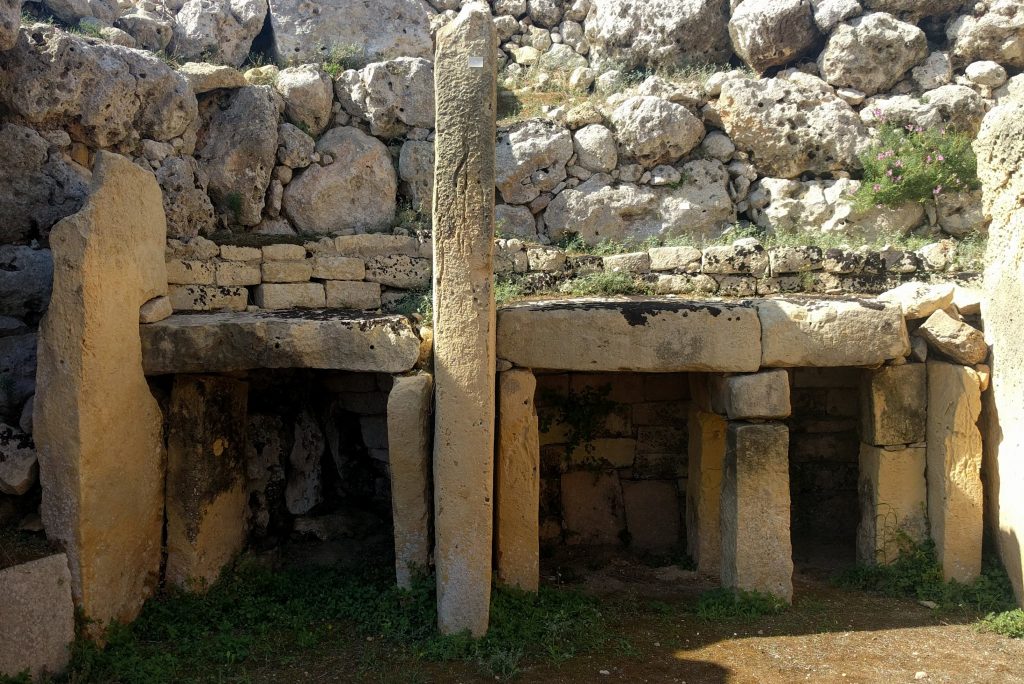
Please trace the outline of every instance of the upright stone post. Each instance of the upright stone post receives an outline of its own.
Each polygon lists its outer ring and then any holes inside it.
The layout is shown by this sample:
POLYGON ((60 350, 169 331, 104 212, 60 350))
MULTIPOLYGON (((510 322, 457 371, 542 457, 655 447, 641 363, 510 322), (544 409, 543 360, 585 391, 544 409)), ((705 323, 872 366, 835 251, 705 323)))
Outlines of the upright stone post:
POLYGON ((59 222, 49 235, 54 258, 54 284, 49 308, 40 328, 33 436, 37 444, 43 493, 42 518, 48 535, 65 545, 71 572, 73 595, 83 614, 92 620, 93 633, 102 631, 110 621, 131 622, 158 584, 164 514, 164 487, 162 415, 144 377, 138 312, 143 303, 168 291, 165 261, 166 224, 159 186, 153 176, 120 155, 99 151, 94 168, 90 196, 82 211, 59 222))
POLYGON ((432 376, 424 374, 396 377, 388 398, 387 419, 397 586, 411 589, 414 572, 428 569, 430 550, 430 447, 432 376))
POLYGON ((481 637, 488 627, 492 561, 495 385, 495 309, 493 285, 496 89, 496 33, 488 6, 477 1, 464 5, 458 17, 441 29, 436 36, 435 83, 436 117, 433 235, 434 360, 436 391, 434 458, 437 592, 439 629, 448 635, 466 630, 481 637))
POLYGON ((718 575, 720 571, 721 555, 720 509, 723 463, 725 454, 727 421, 719 415, 694 408, 689 412, 688 423, 689 442, 686 511, 686 532, 688 553, 702 574, 718 575))
POLYGON ((539 584, 539 508, 540 486, 540 449, 538 419, 534 400, 537 380, 529 369, 517 369, 501 372, 499 382, 498 445, 496 487, 495 552, 497 580, 503 585, 516 587, 526 591, 537 592, 539 584))

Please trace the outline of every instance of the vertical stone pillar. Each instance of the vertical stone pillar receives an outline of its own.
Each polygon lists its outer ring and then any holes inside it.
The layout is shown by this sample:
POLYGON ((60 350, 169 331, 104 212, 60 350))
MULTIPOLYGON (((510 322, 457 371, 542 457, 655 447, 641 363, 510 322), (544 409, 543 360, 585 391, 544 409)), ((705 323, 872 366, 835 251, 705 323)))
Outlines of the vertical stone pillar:
POLYGON ((245 451, 248 383, 225 376, 176 375, 172 391, 168 418, 166 500, 167 528, 167 553, 166 576, 168 583, 195 590, 203 590, 217 579, 223 569, 243 549, 246 538, 246 506, 245 451))
POLYGON ((862 442, 870 445, 887 446, 921 443, 925 440, 925 428, 927 409, 927 381, 925 364, 909 363, 896 366, 888 366, 864 372, 860 394, 861 418, 860 425, 862 442))
POLYGON ((859 459, 859 480, 858 487, 861 517, 857 532, 857 563, 865 565, 894 563, 900 552, 900 535, 906 535, 911 541, 922 542, 927 536, 925 467, 927 450, 922 446, 887 446, 883 447, 861 444, 859 459))
POLYGON ((788 459, 788 428, 780 423, 759 423, 731 422, 727 429, 721 501, 722 583, 725 587, 769 593, 788 601, 792 601, 792 550, 790 534, 790 501, 788 459))
POLYGON ((429 568, 430 550, 430 472, 431 406, 433 382, 429 373, 395 378, 387 403, 387 423, 397 585, 403 588, 411 588, 413 574, 418 570, 425 571, 429 568))
POLYGON ((983 494, 980 473, 982 454, 982 440, 977 424, 981 407, 979 376, 972 368, 930 360, 927 364, 928 396, 927 440, 927 463, 928 515, 931 533, 945 578, 968 583, 979 576, 981 569, 983 518, 983 494))
POLYGON ((687 490, 686 495, 686 525, 687 549, 699 572, 711 575, 718 575, 720 571, 721 555, 720 506, 723 465, 726 447, 726 421, 720 416, 694 408, 690 412, 688 418, 689 433, 687 490))
POLYGON ((168 291, 165 262, 166 225, 160 190, 152 174, 117 154, 98 152, 94 168, 90 196, 82 211, 59 222, 49 236, 54 259, 54 284, 49 309, 40 327, 33 436, 37 445, 43 489, 42 518, 49 537, 60 541, 67 551, 74 597, 83 614, 93 620, 94 634, 111 621, 132 621, 157 585, 161 555, 164 485, 162 415, 143 374, 139 319, 140 305, 168 291))
POLYGON ((478 2, 466 3, 457 17, 438 32, 436 39, 435 82, 436 120, 433 231, 434 362, 436 389, 434 460, 437 592, 439 629, 448 634, 467 630, 479 637, 488 627, 492 561, 495 382, 495 309, 493 283, 496 81, 496 35, 488 5, 478 2))
POLYGON ((498 446, 496 476, 495 554, 497 578, 500 583, 536 593, 539 585, 539 508, 540 486, 540 449, 538 419, 534 401, 537 379, 529 369, 514 369, 499 374, 498 446))

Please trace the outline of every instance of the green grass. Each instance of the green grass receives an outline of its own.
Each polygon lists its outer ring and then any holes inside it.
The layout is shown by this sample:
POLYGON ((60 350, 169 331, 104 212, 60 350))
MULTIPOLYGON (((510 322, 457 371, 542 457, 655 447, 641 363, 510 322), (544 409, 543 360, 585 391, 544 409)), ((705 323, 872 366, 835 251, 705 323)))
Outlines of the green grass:
POLYGON ((567 280, 560 284, 558 288, 559 293, 572 296, 603 296, 626 295, 653 295, 653 287, 634 275, 618 272, 597 272, 587 274, 567 280))
POLYGON ((1012 588, 1004 569, 995 561, 987 562, 979 578, 969 584, 952 581, 946 582, 936 556, 934 544, 931 540, 918 544, 912 543, 905 538, 900 541, 902 551, 896 561, 888 565, 858 566, 842 573, 834 580, 839 586, 849 589, 873 591, 888 596, 909 598, 936 603, 941 610, 967 610, 982 614, 1006 610, 1015 606, 1012 588))
POLYGON ((428 323, 431 321, 433 313, 433 295, 431 290, 417 290, 409 292, 383 309, 387 313, 398 314, 409 317, 417 316, 428 323))
POLYGON ((342 73, 350 69, 361 69, 369 63, 364 48, 358 45, 347 44, 332 47, 323 64, 323 70, 333 78, 337 78, 342 73))
POLYGON ((499 307, 516 301, 522 299, 526 293, 524 286, 519 279, 513 276, 496 276, 494 287, 496 305, 499 307))
POLYGON ((771 595, 754 591, 737 591, 729 589, 721 588, 707 591, 701 594, 698 600, 697 615, 701 618, 708 621, 741 620, 750 620, 767 615, 776 615, 786 610, 787 605, 783 600, 771 595))
POLYGON ((467 633, 442 637, 435 628, 437 618, 433 578, 420 578, 409 592, 394 587, 390 573, 355 575, 331 568, 274 571, 252 564, 244 564, 218 581, 205 595, 175 593, 150 601, 134 625, 112 628, 104 651, 87 641, 76 641, 68 680, 81 684, 155 684, 159 682, 237 680, 249 666, 278 662, 288 664, 304 652, 315 653, 353 629, 358 637, 385 641, 423 661, 464 661, 478 664, 486 672, 498 676, 513 676, 523 659, 559 662, 604 643, 603 617, 595 600, 571 591, 543 589, 537 595, 501 589, 492 594, 490 631, 482 639, 472 639, 467 633))
POLYGON ((979 628, 983 631, 991 632, 1012 638, 1019 639, 1024 639, 1024 610, 1018 608, 998 613, 990 613, 979 622, 979 628))

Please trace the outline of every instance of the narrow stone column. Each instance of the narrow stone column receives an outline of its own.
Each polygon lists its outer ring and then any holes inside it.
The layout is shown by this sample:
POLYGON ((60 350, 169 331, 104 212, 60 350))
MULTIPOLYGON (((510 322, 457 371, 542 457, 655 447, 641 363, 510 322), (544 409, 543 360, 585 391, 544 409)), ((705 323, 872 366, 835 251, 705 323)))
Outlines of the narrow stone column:
POLYGON ((788 601, 792 601, 792 576, 793 568, 790 532, 790 501, 788 459, 788 428, 780 423, 757 423, 735 422, 729 424, 727 431, 721 504, 722 565, 721 572, 723 586, 743 590, 769 593, 788 601))
POLYGON ((246 382, 223 376, 176 375, 172 390, 168 421, 167 478, 166 482, 167 548, 166 578, 168 582, 188 589, 202 590, 215 581, 223 569, 244 547, 247 532, 246 515, 245 443, 248 391, 246 382))
POLYGON ((475 636, 483 635, 488 627, 492 561, 495 383, 495 309, 493 283, 496 81, 496 35, 488 5, 474 1, 464 6, 458 16, 437 33, 436 41, 435 82, 436 114, 434 211, 433 215, 434 345, 436 396, 434 461, 437 593, 439 629, 448 634, 469 630, 475 636))
POLYGON ((878 447, 861 443, 859 458, 859 482, 858 487, 861 517, 857 532, 857 562, 864 565, 885 564, 896 561, 900 552, 899 540, 902 533, 917 543, 927 538, 925 465, 927 452, 923 446, 896 446, 878 447))
POLYGON ((538 419, 534 401, 537 380, 531 371, 524 369, 515 369, 499 374, 498 446, 496 477, 495 553, 497 578, 501 584, 533 592, 539 589, 539 535, 540 451, 538 419))
POLYGON ((981 408, 979 376, 972 368, 930 360, 927 364, 928 397, 927 456, 928 514, 931 533, 945 578, 968 583, 979 576, 981 570, 983 519, 983 494, 980 473, 982 454, 982 440, 977 424, 981 408))
POLYGON ((430 459, 432 378, 428 373, 396 378, 388 398, 387 419, 396 570, 396 579, 399 587, 410 589, 414 572, 428 570, 430 551, 430 459))
POLYGON ((727 422, 720 416, 693 408, 688 417, 689 434, 687 491, 686 504, 687 549, 699 572, 711 575, 719 575, 721 565, 720 506, 723 464, 725 455, 727 422))
POLYGON ((40 328, 33 435, 38 449, 43 494, 42 517, 48 536, 61 542, 67 552, 75 600, 85 616, 94 620, 90 630, 97 635, 111 621, 131 622, 157 585, 161 556, 164 492, 162 415, 144 377, 138 311, 146 301, 168 292, 165 260, 166 225, 160 190, 153 176, 118 154, 98 152, 89 199, 80 212, 59 222, 49 236, 54 259, 54 284, 49 308, 40 328))

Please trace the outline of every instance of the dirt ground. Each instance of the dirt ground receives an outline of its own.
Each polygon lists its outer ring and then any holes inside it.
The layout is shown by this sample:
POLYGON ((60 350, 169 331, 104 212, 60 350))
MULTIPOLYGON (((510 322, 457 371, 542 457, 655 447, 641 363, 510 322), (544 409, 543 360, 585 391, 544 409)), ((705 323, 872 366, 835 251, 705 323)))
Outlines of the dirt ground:
MULTIPOLYGON (((616 617, 609 626, 612 635, 605 648, 555 664, 522 663, 512 682, 564 684, 583 682, 667 682, 693 684, 790 682, 947 682, 1024 683, 1024 642, 975 630, 973 614, 941 613, 910 600, 895 599, 838 589, 827 581, 831 568, 806 564, 796 572, 794 607, 781 615, 734 623, 704 621, 691 611, 697 594, 715 585, 706 579, 674 567, 652 568, 614 559, 599 570, 574 570, 585 591, 601 596, 616 617)), ((305 659, 301 666, 252 671, 257 682, 343 682, 464 683, 496 681, 475 665, 424 663, 389 645, 364 638, 357 641, 338 640, 338 648, 323 651, 315 663, 305 659)), ((572 562, 546 570, 546 580, 554 581, 572 562)))

